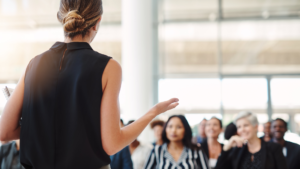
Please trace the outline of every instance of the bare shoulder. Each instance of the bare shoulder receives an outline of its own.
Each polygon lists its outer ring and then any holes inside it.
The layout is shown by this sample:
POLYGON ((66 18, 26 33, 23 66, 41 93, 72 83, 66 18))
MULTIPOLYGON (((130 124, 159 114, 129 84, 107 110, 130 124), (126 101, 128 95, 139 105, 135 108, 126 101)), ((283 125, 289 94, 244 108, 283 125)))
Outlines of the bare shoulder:
POLYGON ((103 73, 121 73, 122 69, 120 64, 115 60, 114 59, 110 59, 107 64, 106 69, 105 67, 105 72, 103 73))
POLYGON ((114 59, 110 59, 107 64, 103 73, 102 78, 102 87, 103 91, 105 89, 108 82, 111 83, 121 83, 122 75, 122 69, 120 64, 115 60, 114 59))

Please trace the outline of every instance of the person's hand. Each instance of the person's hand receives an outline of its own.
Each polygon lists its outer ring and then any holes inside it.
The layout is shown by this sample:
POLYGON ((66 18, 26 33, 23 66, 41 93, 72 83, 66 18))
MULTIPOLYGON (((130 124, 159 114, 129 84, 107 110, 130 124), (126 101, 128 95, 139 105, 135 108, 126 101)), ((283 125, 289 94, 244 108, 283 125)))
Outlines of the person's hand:
POLYGON ((245 140, 239 136, 232 136, 229 141, 228 144, 226 144, 223 148, 224 151, 228 151, 229 150, 233 147, 242 147, 246 142, 246 140, 245 140))
POLYGON ((165 101, 161 102, 157 104, 152 108, 154 111, 156 115, 158 115, 162 113, 172 109, 178 106, 179 102, 178 104, 179 99, 175 98, 172 98, 172 99, 165 101))

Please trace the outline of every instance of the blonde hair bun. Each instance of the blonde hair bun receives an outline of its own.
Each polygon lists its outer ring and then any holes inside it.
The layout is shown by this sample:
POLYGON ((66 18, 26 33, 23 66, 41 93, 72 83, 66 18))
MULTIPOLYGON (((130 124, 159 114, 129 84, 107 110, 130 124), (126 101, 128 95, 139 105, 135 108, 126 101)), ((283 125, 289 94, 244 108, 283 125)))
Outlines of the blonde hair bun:
POLYGON ((72 10, 71 12, 70 10, 64 18, 62 24, 63 22, 64 31, 68 33, 73 33, 80 32, 84 31, 84 30, 87 26, 87 25, 84 18, 80 15, 79 15, 77 10, 72 10))

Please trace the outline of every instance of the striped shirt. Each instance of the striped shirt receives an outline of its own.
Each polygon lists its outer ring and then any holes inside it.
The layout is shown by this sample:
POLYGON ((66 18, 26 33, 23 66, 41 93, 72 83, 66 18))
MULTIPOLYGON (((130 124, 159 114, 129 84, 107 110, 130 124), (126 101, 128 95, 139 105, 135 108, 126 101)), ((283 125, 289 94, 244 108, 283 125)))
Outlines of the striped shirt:
POLYGON ((145 169, 209 169, 207 161, 207 158, 201 150, 192 150, 188 148, 184 147, 184 149, 178 161, 176 162, 168 151, 167 148, 167 143, 166 143, 161 146, 155 146, 153 150, 151 152, 144 168, 145 169))

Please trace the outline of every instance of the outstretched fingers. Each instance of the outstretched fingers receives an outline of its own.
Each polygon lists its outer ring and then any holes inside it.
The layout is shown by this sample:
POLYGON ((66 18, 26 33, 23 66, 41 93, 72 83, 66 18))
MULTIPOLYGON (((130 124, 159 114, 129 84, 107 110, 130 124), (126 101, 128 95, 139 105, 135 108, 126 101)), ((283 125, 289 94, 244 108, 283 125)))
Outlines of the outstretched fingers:
POLYGON ((168 105, 167 109, 169 109, 167 110, 173 109, 179 105, 178 101, 180 100, 177 98, 173 98, 167 101, 168 105))
POLYGON ((169 110, 173 109, 179 105, 178 101, 177 103, 173 103, 168 106, 168 110, 169 110))
POLYGON ((172 98, 167 101, 169 104, 176 102, 180 101, 179 100, 178 98, 172 98))

